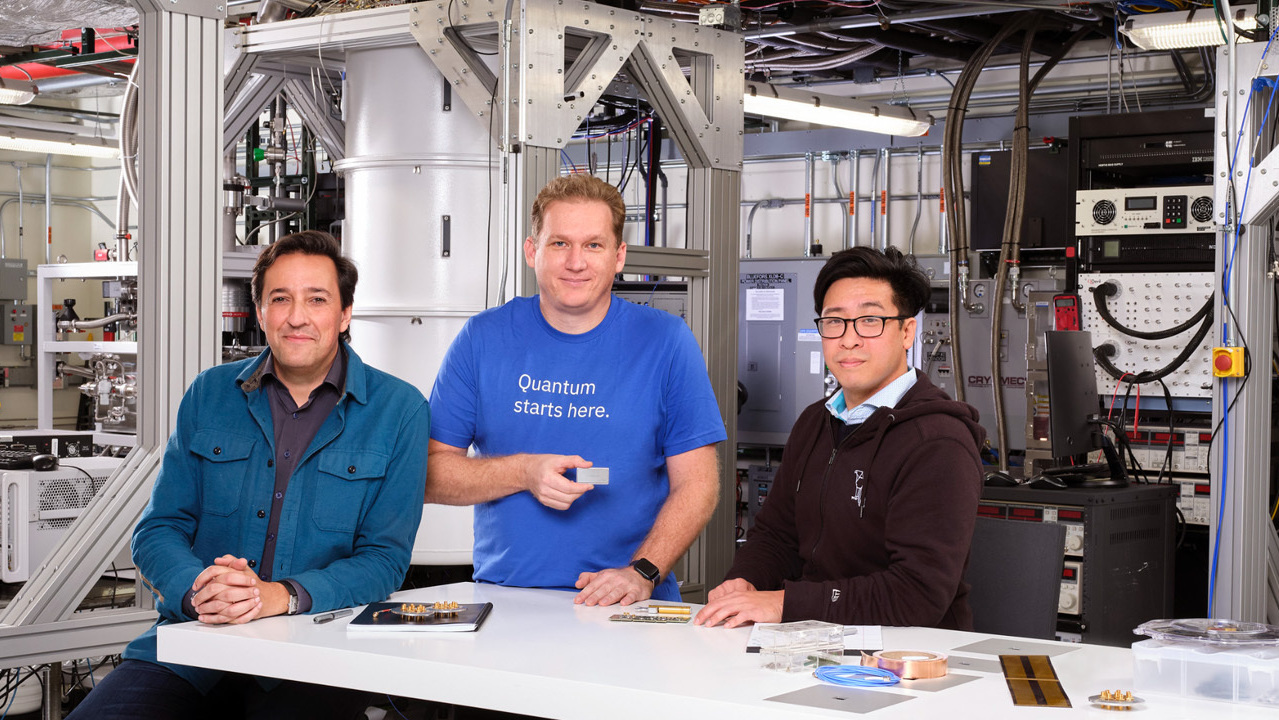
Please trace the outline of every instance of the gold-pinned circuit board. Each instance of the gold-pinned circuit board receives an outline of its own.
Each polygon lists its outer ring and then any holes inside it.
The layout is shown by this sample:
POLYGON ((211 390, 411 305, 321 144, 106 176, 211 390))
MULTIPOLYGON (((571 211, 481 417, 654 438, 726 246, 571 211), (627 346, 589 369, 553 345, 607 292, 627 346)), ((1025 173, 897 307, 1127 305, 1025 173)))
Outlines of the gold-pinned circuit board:
POLYGON ((402 603, 397 607, 393 607, 378 611, 374 614, 374 618, 383 613, 390 613, 403 616, 410 619, 419 618, 445 618, 458 615, 463 607, 455 601, 438 601, 430 604, 418 603, 402 603))
POLYGON ((651 623, 668 624, 675 623, 680 624, 689 622, 691 618, 686 615, 672 615, 638 614, 626 612, 619 614, 615 614, 609 617, 610 621, 625 622, 651 623))

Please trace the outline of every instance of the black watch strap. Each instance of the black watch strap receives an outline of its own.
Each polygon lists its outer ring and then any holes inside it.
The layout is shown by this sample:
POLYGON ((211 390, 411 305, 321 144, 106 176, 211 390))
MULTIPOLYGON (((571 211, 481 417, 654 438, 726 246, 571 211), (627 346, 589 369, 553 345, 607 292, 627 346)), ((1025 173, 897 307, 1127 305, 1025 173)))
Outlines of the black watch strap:
POLYGON ((640 558, 632 561, 631 566, 642 576, 649 581, 656 587, 661 581, 661 574, 659 568, 653 563, 645 558, 640 558))

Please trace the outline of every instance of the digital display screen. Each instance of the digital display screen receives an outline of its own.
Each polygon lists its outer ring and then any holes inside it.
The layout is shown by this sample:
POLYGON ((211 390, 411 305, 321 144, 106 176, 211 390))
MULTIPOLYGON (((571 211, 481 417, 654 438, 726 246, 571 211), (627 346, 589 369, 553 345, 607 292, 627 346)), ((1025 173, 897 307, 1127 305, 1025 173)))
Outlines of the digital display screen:
POLYGON ((1129 197, 1125 199, 1125 210, 1130 211, 1138 211, 1153 210, 1157 209, 1157 198, 1154 196, 1144 196, 1140 197, 1129 197))

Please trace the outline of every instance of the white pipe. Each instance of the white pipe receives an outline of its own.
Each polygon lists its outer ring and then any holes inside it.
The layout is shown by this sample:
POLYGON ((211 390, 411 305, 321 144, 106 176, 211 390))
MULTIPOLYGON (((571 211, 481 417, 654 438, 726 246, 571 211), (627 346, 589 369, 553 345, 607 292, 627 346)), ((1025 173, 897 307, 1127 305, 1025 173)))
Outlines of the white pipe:
POLYGON ((45 264, 51 264, 51 219, 52 201, 51 182, 52 154, 46 154, 45 195, 45 225, 46 233, 43 241, 45 245, 45 264))

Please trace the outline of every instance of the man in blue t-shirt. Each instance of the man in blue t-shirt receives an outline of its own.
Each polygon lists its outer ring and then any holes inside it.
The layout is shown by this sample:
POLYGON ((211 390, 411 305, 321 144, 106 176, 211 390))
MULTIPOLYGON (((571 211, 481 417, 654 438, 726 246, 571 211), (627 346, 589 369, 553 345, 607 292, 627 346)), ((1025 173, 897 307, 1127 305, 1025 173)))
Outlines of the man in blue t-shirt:
POLYGON ((539 296, 516 299, 471 318, 448 349, 431 395, 432 420, 426 502, 475 506, 475 580, 511 586, 578 589, 575 602, 590 605, 628 604, 648 599, 679 600, 679 590, 670 571, 705 525, 717 503, 719 479, 715 445, 727 437, 696 341, 680 318, 613 297, 612 280, 625 264, 626 246, 621 240, 626 207, 615 187, 586 174, 554 179, 540 192, 532 207, 531 236, 524 243, 525 259, 536 274, 539 296))

